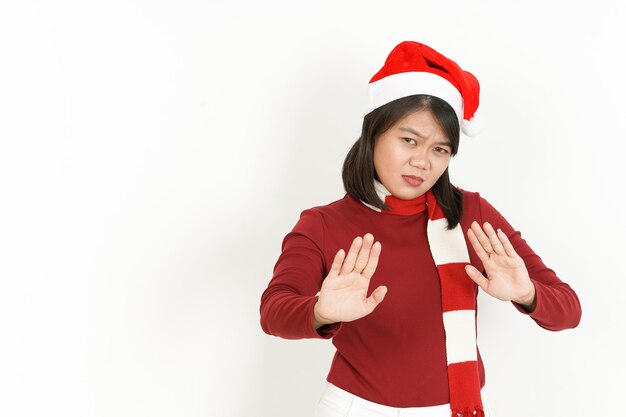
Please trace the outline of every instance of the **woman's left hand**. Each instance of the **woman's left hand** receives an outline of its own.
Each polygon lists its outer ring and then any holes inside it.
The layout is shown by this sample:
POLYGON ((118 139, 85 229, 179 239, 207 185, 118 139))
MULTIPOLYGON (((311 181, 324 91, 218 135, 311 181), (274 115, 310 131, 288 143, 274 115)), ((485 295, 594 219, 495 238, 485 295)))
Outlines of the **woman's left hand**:
POLYGON ((470 278, 484 291, 494 297, 504 301, 512 301, 521 305, 528 311, 533 311, 536 305, 535 288, 530 278, 522 258, 517 254, 507 237, 499 228, 497 233, 487 221, 482 228, 477 222, 473 222, 467 233, 469 240, 485 268, 486 277, 477 269, 471 265, 467 265, 465 269, 470 278))

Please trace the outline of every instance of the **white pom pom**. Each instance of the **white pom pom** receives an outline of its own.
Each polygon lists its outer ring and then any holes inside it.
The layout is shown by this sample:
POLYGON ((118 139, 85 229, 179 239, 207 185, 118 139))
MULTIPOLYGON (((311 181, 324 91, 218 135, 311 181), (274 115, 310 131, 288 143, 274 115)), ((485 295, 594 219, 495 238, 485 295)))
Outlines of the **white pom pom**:
POLYGON ((481 133, 484 127, 484 119, 476 112, 473 117, 469 120, 463 120, 461 124, 461 129, 464 134, 470 137, 476 137, 480 133, 481 133))

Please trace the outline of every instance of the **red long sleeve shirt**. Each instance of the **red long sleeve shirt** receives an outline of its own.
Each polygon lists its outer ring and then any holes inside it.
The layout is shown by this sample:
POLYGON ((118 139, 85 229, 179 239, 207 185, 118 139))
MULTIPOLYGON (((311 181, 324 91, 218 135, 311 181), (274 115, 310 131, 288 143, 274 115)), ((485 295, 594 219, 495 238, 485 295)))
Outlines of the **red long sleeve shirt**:
MULTIPOLYGON (((427 241, 427 212, 403 215, 375 211, 347 194, 343 198, 327 205, 304 210, 292 231, 284 237, 281 254, 275 265, 272 278, 261 298, 261 326, 266 333, 289 339, 312 338, 332 338, 336 351, 327 380, 340 388, 373 402, 394 407, 416 407, 449 403, 446 355, 439 277, 427 241), (327 275, 336 253, 341 247, 347 252, 354 238, 370 232, 383 245, 378 265, 370 284, 370 291, 384 284, 389 289, 385 299, 370 315, 355 321, 324 326, 316 330, 313 321, 313 309, 323 280, 327 275)), ((577 326, 581 315, 580 303, 574 291, 548 268, 497 210, 477 193, 464 191, 462 227, 465 232, 475 219, 481 224, 486 221, 505 232, 516 251, 523 259, 536 289, 536 309, 528 315, 541 327, 555 331, 577 326)), ((465 235, 472 265, 484 272, 483 266, 465 235)), ((478 361, 481 386, 484 385, 484 366, 479 354, 478 361)), ((520 312, 527 314, 521 307, 514 304, 520 312)))

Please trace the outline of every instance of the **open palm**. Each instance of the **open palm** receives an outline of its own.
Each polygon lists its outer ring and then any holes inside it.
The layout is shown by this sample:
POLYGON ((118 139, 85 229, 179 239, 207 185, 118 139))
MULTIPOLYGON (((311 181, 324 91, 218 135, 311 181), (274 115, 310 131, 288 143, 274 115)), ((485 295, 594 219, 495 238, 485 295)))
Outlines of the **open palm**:
POLYGON ((376 288, 369 297, 367 295, 371 278, 376 270, 381 249, 381 242, 374 243, 374 237, 368 233, 363 238, 359 237, 355 238, 347 255, 342 249, 337 252, 328 275, 323 282, 315 309, 315 321, 320 325, 338 322, 349 322, 363 317, 371 313, 374 309, 384 298, 388 288, 381 286, 376 288))
POLYGON ((513 301, 526 306, 532 306, 534 301, 535 289, 522 258, 516 253, 507 236, 499 228, 497 233, 489 223, 484 223, 483 229, 477 222, 473 222, 468 232, 468 237, 481 262, 482 261, 487 277, 471 265, 466 266, 466 271, 470 277, 484 291, 494 297, 504 301, 513 301))

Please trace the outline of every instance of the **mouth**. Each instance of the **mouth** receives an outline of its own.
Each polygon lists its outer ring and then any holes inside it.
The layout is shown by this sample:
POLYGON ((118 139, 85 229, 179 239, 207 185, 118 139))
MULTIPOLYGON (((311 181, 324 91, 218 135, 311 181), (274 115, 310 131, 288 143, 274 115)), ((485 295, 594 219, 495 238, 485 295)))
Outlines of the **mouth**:
POLYGON ((406 183, 407 183, 412 186, 416 187, 420 185, 424 182, 424 179, 420 177, 411 175, 402 175, 402 176, 406 183))

